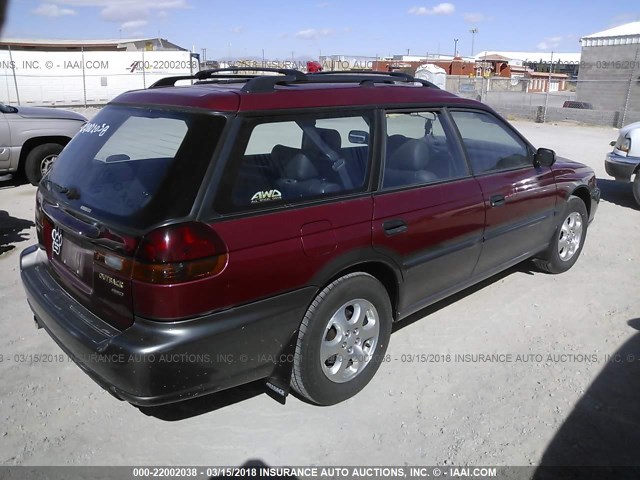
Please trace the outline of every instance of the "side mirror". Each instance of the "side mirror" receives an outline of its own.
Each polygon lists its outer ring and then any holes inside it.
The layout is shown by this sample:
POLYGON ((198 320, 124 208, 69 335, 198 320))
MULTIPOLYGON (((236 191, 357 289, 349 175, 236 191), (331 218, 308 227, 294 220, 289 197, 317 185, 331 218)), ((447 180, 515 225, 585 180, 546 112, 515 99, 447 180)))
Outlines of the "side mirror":
POLYGON ((613 147, 614 146, 616 145, 617 141, 613 140, 615 141, 611 141, 609 145, 613 147))
POLYGON ((550 167, 555 163, 556 159, 556 155, 555 151, 547 148, 539 148, 536 152, 534 156, 534 166, 543 166, 550 167))
POLYGON ((350 143, 354 144, 369 145, 369 133, 365 131, 353 130, 348 133, 348 139, 350 143))

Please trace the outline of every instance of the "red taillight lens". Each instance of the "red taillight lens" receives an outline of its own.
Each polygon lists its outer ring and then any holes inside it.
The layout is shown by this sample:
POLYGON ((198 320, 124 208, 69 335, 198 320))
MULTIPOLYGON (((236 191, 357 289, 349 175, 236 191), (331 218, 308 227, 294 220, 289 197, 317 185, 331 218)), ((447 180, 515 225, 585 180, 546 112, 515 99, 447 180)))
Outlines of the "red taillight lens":
POLYGON ((38 239, 38 243, 44 247, 43 234, 42 230, 43 228, 42 199, 42 194, 38 188, 36 195, 35 216, 36 230, 38 239))
POLYGON ((160 228, 144 236, 139 245, 133 270, 133 278, 147 283, 166 284, 178 283, 202 278, 219 274, 226 266, 228 256, 226 246, 212 228, 205 224, 194 222, 181 224, 160 228))

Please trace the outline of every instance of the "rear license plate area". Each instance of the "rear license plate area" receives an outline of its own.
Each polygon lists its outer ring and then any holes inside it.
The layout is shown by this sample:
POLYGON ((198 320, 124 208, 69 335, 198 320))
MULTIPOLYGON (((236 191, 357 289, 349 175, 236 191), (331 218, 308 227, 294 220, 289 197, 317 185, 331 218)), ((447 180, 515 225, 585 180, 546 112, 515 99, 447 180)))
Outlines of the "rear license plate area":
POLYGON ((51 258, 58 268, 61 268, 70 273, 83 284, 82 290, 92 289, 93 279, 93 249, 84 247, 78 243, 72 235, 63 231, 59 226, 53 229, 51 253, 51 258))

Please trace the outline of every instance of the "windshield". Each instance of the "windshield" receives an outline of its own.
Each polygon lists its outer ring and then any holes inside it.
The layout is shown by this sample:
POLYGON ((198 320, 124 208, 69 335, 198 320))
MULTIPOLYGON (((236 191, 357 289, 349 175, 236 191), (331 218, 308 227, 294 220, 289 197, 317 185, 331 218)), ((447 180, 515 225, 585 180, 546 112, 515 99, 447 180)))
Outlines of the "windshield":
POLYGON ((142 229, 164 220, 182 217, 189 213, 207 166, 211 159, 226 119, 220 116, 125 106, 107 106, 81 129, 59 156, 52 170, 43 182, 46 188, 58 196, 61 201, 94 217, 137 229, 142 229))

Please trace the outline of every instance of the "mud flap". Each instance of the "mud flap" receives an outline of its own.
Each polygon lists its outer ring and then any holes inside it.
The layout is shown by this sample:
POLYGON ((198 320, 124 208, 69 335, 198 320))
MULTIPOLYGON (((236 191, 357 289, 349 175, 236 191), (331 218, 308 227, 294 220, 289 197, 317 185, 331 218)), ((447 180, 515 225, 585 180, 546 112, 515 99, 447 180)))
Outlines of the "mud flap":
POLYGON ((297 329, 293 334, 288 342, 281 351, 276 365, 271 375, 265 380, 265 390, 266 394, 283 405, 286 403, 286 399, 290 391, 290 382, 294 364, 294 357, 298 334, 297 329))

